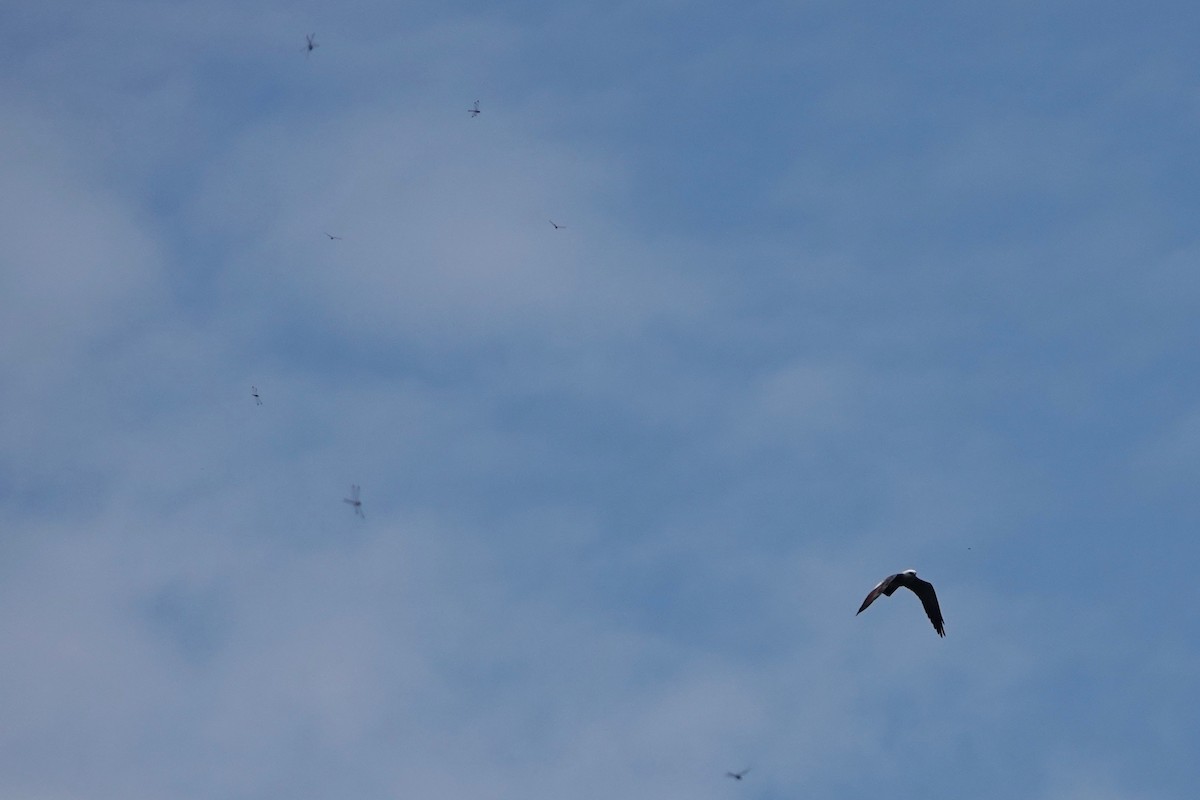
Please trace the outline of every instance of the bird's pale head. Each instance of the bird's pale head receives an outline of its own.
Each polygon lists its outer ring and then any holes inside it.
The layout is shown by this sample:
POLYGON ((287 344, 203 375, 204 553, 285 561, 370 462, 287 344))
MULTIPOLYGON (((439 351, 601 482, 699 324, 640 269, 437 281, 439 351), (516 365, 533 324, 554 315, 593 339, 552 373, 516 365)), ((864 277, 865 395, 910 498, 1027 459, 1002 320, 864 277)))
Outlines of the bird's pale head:
POLYGON ((901 574, 906 574, 914 576, 917 574, 915 569, 910 568, 903 571, 901 574))

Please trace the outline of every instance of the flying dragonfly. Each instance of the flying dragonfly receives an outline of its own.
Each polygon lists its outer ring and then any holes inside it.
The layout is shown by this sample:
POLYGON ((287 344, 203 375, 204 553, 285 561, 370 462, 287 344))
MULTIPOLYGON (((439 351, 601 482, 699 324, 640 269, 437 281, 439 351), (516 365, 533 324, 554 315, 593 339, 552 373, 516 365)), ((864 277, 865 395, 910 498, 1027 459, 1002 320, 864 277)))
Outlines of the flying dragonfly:
POLYGON ((333 235, 327 232, 324 232, 327 237, 332 241, 333 240, 343 240, 343 237, 333 235))
POLYGON ((556 230, 566 228, 567 226, 563 224, 556 224, 553 220, 549 220, 550 223, 556 230))
POLYGON ((306 35, 306 49, 305 47, 306 57, 315 49, 320 46, 315 40, 315 33, 306 35))
POLYGON ((744 777, 750 771, 750 767, 744 769, 739 772, 726 772, 725 774, 726 776, 738 781, 741 781, 744 777))
POLYGON ((478 116, 481 112, 480 107, 480 100, 475 100, 473 108, 469 109, 468 108, 468 112, 473 118, 478 116))
POLYGON ((256 386, 252 386, 252 395, 254 398, 257 405, 261 406, 262 402, 256 386))
POLYGON ((362 509, 362 502, 360 498, 360 486, 356 485, 351 485, 351 498, 343 498, 343 502, 349 504, 354 507, 354 513, 365 520, 365 515, 362 509))

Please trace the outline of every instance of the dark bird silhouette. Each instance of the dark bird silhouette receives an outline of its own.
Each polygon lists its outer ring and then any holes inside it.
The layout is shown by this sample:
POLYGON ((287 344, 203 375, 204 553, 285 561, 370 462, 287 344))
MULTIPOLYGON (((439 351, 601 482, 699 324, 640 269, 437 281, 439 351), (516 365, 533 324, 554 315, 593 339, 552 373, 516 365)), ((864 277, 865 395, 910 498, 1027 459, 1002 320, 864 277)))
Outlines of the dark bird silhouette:
POLYGON ((312 52, 315 49, 320 46, 315 40, 315 33, 313 34, 306 35, 306 49, 305 47, 306 56, 312 52))
POLYGON ((738 772, 726 772, 725 774, 726 776, 738 781, 741 781, 748 772, 751 771, 751 768, 746 768, 738 772))
POLYGON ((468 109, 468 112, 473 118, 478 116, 481 112, 480 107, 480 101, 476 100, 472 108, 468 109))
POLYGON ((256 386, 252 386, 252 395, 255 399, 256 405, 262 405, 262 402, 256 386))
POLYGON ((357 485, 351 485, 351 498, 343 498, 343 502, 351 505, 354 509, 354 513, 365 520, 365 515, 362 509, 362 502, 360 498, 360 487, 357 485))
POLYGON ((566 225, 561 225, 556 223, 552 220, 550 220, 550 224, 557 230, 557 229, 561 229, 567 227, 566 225))
POLYGON ((932 584, 917 577, 915 570, 909 569, 886 578, 873 588, 863 602, 856 615, 861 613, 868 607, 882 594, 890 597, 900 587, 908 588, 919 598, 928 617, 939 636, 945 637, 944 622, 935 591, 932 584))
POLYGON ((342 237, 333 235, 325 231, 325 235, 331 240, 341 240, 344 238, 342 237))

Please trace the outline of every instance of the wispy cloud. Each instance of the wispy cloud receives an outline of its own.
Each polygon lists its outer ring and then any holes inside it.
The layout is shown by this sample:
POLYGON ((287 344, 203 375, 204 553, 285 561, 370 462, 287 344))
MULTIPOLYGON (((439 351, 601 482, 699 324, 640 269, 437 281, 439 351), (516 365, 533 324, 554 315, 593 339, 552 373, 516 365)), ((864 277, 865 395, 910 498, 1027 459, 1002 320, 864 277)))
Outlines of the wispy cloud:
POLYGON ((737 16, 693 5, 484 9, 364 4, 328 9, 273 4, 27 8, 4 52, 0 285, 0 641, 0 783, 12 797, 448 797, 855 797, 901 785, 948 797, 1174 796, 1194 785, 1195 624, 1180 601, 1195 554, 1193 321, 1192 48, 1163 16, 1003 7, 932 16, 926 9, 751 6, 737 16), (938 585, 949 636, 936 638, 911 595, 852 613, 875 580, 911 565, 938 585), (365 521, 340 501, 351 484, 362 486, 365 521))

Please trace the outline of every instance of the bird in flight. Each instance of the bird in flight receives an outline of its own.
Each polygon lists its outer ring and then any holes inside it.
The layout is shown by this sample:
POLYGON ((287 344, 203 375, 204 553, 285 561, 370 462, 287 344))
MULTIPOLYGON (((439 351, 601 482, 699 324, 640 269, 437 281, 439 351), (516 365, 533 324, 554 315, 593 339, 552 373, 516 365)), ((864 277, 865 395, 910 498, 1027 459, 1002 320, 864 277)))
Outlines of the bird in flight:
POLYGON ((861 613, 881 595, 891 596, 897 589, 903 587, 909 589, 919 598, 928 617, 939 636, 945 637, 944 622, 935 591, 932 584, 917 577, 915 570, 910 569, 887 577, 874 587, 866 597, 856 615, 861 613))
POLYGON ((360 486, 356 485, 351 485, 351 498, 343 498, 343 502, 353 506, 355 514, 365 520, 365 515, 362 510, 362 502, 360 498, 360 486))
POLYGON ((561 225, 556 223, 552 220, 549 220, 550 224, 557 230, 557 229, 561 229, 567 227, 566 225, 561 225))
POLYGON ((333 235, 325 231, 325 235, 332 241, 333 240, 341 240, 344 238, 342 237, 333 235))
POLYGON ((749 772, 751 768, 746 768, 738 772, 727 772, 724 774, 728 777, 738 781, 741 781, 744 777, 749 772))
POLYGON ((254 398, 257 405, 261 406, 262 402, 256 386, 252 386, 252 395, 254 398))
POLYGON ((478 116, 481 112, 480 107, 480 101, 476 100, 472 108, 468 109, 468 112, 473 118, 478 116))
POLYGON ((305 47, 306 56, 312 52, 316 48, 320 46, 315 40, 315 33, 306 35, 306 49, 305 47))

